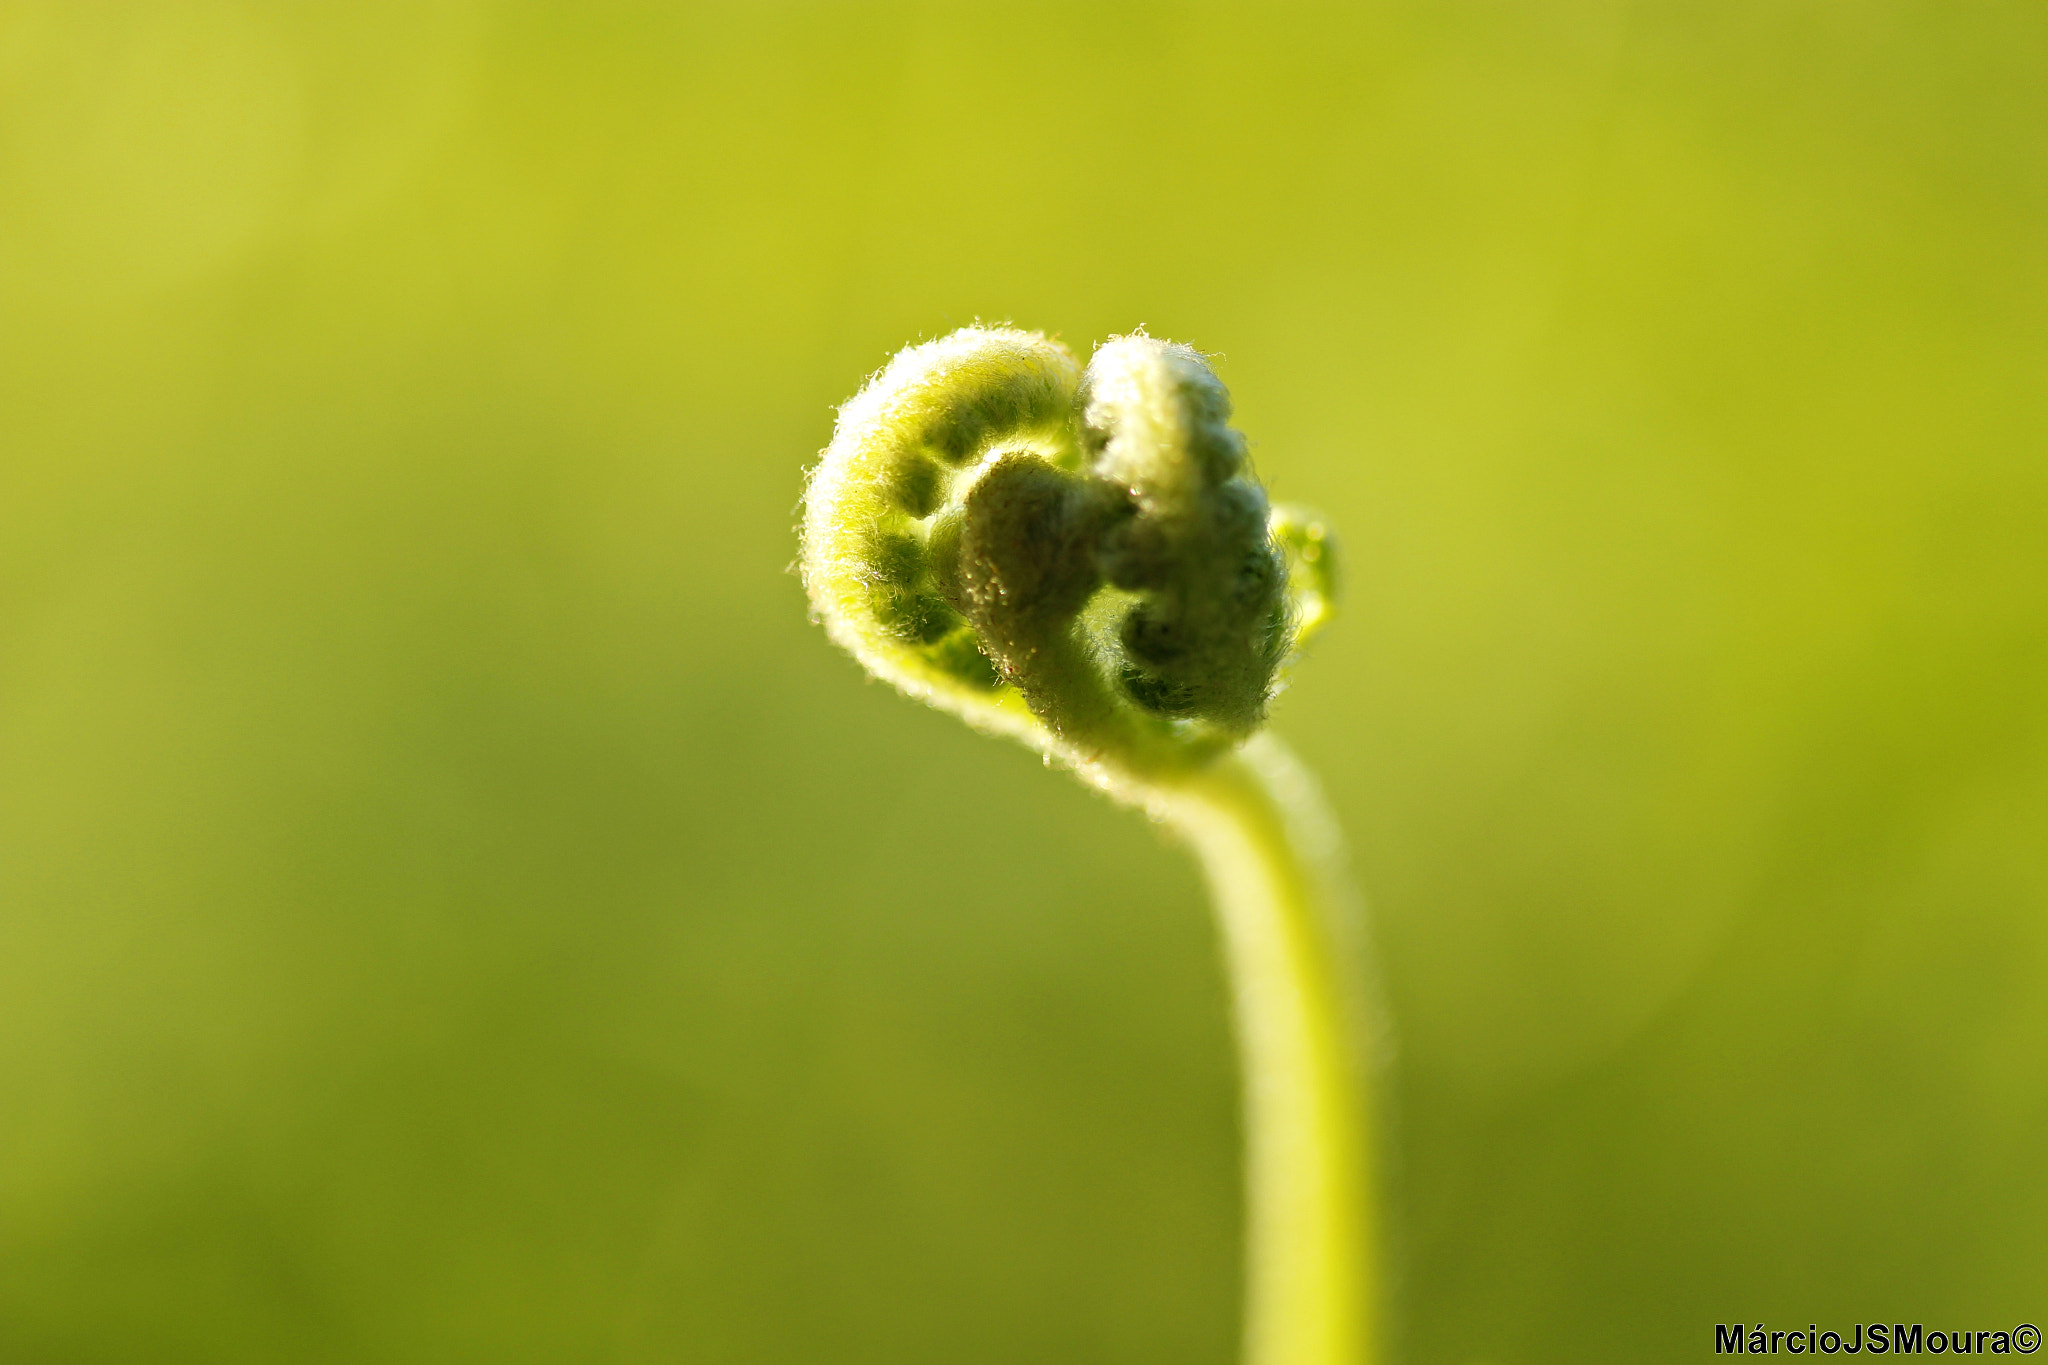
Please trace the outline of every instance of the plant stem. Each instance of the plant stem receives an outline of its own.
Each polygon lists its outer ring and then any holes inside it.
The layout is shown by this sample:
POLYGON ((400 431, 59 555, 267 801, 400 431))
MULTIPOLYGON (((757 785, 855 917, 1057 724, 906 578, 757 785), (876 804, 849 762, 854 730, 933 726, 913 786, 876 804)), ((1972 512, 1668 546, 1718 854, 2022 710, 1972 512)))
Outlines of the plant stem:
POLYGON ((1340 836, 1311 775, 1277 739, 1262 734, 1212 765, 1153 786, 1152 811, 1185 838, 1201 859, 1216 905, 1235 1011, 1246 1135, 1246 1365, 1365 1365, 1374 1358, 1378 1324, 1368 1089, 1368 1022, 1354 895, 1348 886, 1340 836))

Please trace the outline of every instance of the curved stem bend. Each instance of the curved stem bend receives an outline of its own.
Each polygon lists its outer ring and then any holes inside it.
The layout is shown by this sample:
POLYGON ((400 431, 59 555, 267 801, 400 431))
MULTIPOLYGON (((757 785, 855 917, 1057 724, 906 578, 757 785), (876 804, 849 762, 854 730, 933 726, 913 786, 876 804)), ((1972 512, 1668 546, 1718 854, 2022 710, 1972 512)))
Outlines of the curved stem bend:
POLYGON ((1235 1009, 1246 1135, 1246 1365, 1365 1365, 1377 1356, 1377 1275, 1369 1123, 1369 1012, 1360 970, 1359 922, 1345 870, 1341 839, 1312 776, 1277 739, 1263 733, 1211 765, 1152 786, 1151 810, 1183 836, 1199 856, 1215 901, 1235 1009))

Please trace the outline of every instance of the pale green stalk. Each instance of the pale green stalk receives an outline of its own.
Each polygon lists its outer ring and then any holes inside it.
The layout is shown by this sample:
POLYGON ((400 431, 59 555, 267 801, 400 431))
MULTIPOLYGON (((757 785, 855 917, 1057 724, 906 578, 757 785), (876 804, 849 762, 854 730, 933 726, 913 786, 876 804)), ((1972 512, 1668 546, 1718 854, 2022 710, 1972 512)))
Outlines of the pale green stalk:
POLYGON ((1247 1214, 1245 1355, 1246 1365, 1356 1365, 1373 1357, 1375 1256, 1371 1209, 1367 1020, 1355 973, 1352 902, 1336 830, 1313 780, 1285 746, 1264 733, 1184 781, 1162 785, 1150 805, 1199 856, 1214 900, 1232 994, 1243 1087, 1247 1214))
POLYGON ((1315 517, 1271 506, 1250 470, 1224 388, 1197 352, 1139 335, 1105 342, 1085 370, 1055 341, 1015 330, 971 328, 903 352, 842 410, 836 435, 807 487, 800 565, 818 619, 877 676, 982 728, 1018 737, 1117 799, 1144 809, 1183 837, 1201 860, 1217 905, 1242 1063, 1247 1150, 1246 1365, 1370 1365, 1376 1307, 1363 1012, 1339 835, 1306 771, 1260 727, 1286 667, 1333 610, 1332 545, 1315 517))

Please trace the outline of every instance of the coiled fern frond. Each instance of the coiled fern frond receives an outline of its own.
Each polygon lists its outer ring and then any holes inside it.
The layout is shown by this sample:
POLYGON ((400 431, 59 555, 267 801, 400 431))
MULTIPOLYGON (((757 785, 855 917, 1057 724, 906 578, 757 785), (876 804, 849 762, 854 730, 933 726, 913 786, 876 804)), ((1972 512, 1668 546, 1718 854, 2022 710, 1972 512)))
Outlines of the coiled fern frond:
POLYGON ((1356 983, 1353 908, 1336 830, 1308 773, 1260 725, 1297 651, 1332 614, 1334 549, 1319 519, 1272 506, 1252 472, 1224 387, 1197 351, 1136 334, 1104 342, 1084 369, 1059 343, 1029 331, 973 327, 901 352, 848 404, 806 491, 800 565, 816 616, 875 675, 982 728, 1015 736, 1177 831, 1201 857, 1215 899, 1236 1003, 1247 1134, 1246 1360, 1252 1365, 1361 1365, 1370 1357, 1373 1313, 1365 1069, 1368 1010, 1356 983))
POLYGON ((1334 563, 1329 539, 1315 517, 1272 507, 1253 475, 1222 384, 1195 350, 1135 334, 1104 343, 1084 370, 1061 344, 1030 332, 974 327, 903 351, 849 403, 807 490, 800 565, 815 608, 836 639, 880 677, 979 726, 1016 735, 1105 784, 1196 762, 1242 740, 1260 724, 1288 660, 1330 614, 1334 563))

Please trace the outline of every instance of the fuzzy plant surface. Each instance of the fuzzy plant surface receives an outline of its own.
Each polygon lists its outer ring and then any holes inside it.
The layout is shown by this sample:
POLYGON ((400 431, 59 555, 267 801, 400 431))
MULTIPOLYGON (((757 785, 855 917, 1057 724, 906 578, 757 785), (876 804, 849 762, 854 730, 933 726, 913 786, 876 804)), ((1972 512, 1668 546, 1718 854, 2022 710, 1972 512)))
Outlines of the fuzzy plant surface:
POLYGON ((1251 468, 1226 389, 1197 350, 1138 334, 1105 341, 1084 368, 1062 344, 1034 332, 976 326, 902 351, 841 409, 834 437, 806 486, 800 565, 816 618, 873 674, 981 729, 1013 736, 1175 831, 1200 858, 1216 903, 1238 1034, 1247 1152, 1245 1360, 1251 1365, 1363 1365, 1372 1358, 1377 1323, 1367 1117, 1368 1012, 1358 983, 1356 906, 1344 873, 1341 841, 1311 776, 1262 725, 1300 647, 1329 620, 1334 606, 1335 548, 1317 517, 1271 504, 1251 468))

